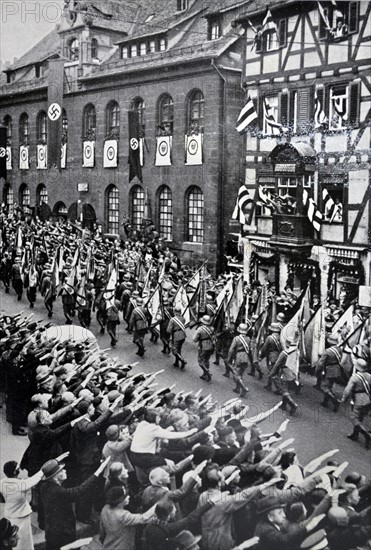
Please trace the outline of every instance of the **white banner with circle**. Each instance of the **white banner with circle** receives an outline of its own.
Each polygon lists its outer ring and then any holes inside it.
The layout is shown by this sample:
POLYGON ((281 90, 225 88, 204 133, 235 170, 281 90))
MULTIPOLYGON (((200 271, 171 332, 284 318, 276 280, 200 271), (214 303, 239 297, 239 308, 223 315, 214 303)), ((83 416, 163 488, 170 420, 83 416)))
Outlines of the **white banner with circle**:
POLYGON ((156 153, 155 164, 157 166, 170 166, 172 163, 172 158, 171 154, 172 150, 172 136, 158 136, 157 139, 156 153))
POLYGON ((22 170, 29 169, 29 147, 27 146, 21 146, 19 152, 19 168, 22 170))
POLYGON ((90 168, 94 167, 95 159, 95 141, 85 141, 83 144, 83 167, 90 168))
POLYGON ((117 167, 117 158, 118 144, 117 140, 107 140, 104 144, 103 164, 104 168, 112 168, 117 167))
POLYGON ((200 133, 196 135, 190 135, 185 136, 185 148, 186 158, 185 165, 203 165, 203 135, 204 134, 200 133))
POLYGON ((48 146, 39 144, 38 146, 37 144, 37 169, 41 170, 42 169, 47 169, 47 147, 48 146))
POLYGON ((6 169, 8 170, 12 170, 12 150, 10 146, 7 146, 6 151, 6 169))

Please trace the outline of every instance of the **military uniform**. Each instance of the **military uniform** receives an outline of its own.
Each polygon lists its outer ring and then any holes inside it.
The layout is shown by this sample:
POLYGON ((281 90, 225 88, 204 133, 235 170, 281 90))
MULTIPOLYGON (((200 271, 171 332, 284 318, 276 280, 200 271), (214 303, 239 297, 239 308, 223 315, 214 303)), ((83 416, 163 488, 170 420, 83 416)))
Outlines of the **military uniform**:
POLYGON ((115 346, 118 340, 116 335, 117 327, 120 323, 118 305, 119 307, 119 303, 116 299, 113 304, 107 307, 107 331, 111 338, 111 346, 115 346))
POLYGON ((288 348, 281 351, 274 366, 269 373, 269 377, 273 379, 277 388, 280 386, 282 392, 283 402, 281 408, 285 411, 288 404, 290 407, 290 414, 293 414, 296 410, 298 406, 293 400, 290 395, 289 388, 290 384, 296 379, 294 372, 287 366, 288 358, 291 353, 295 353, 296 345, 290 347, 290 343, 288 348))
MULTIPOLYGON (((267 369, 269 374, 276 362, 282 350, 282 346, 279 337, 280 329, 278 325, 276 327, 273 323, 269 329, 273 332, 266 339, 260 352, 260 358, 266 358, 267 369)), ((272 385, 272 380, 269 376, 267 385, 265 387, 270 390, 272 385)))
POLYGON ((130 329, 134 331, 134 335, 133 342, 137 344, 138 348, 137 354, 142 357, 145 353, 146 349, 144 345, 144 338, 148 330, 149 324, 149 315, 148 311, 144 308, 142 304, 143 300, 138 297, 136 306, 133 310, 130 319, 130 324, 129 322, 130 329))
POLYGON ((317 376, 321 375, 323 380, 322 384, 322 388, 324 392, 324 399, 321 405, 326 408, 328 407, 329 401, 332 401, 334 406, 334 412, 337 412, 339 408, 339 401, 333 393, 333 386, 341 377, 341 370, 340 363, 342 355, 342 349, 338 346, 331 346, 330 348, 326 349, 317 364, 316 371, 317 376))
POLYGON ((246 394, 248 390, 244 384, 242 379, 243 375, 249 365, 251 368, 251 357, 250 338, 247 336, 248 328, 247 324, 240 324, 237 330, 239 333, 233 340, 228 355, 228 363, 233 365, 233 373, 236 386, 233 391, 236 393, 242 392, 240 394, 241 398, 246 394))
POLYGON ((174 366, 179 367, 180 365, 182 371, 187 363, 183 358, 181 354, 183 345, 186 338, 185 323, 185 318, 181 315, 180 311, 176 311, 174 316, 170 320, 167 327, 167 333, 170 338, 172 346, 172 352, 175 357, 175 361, 174 366))
MULTIPOLYGON (((352 440, 357 441, 360 432, 365 436, 366 448, 369 448, 371 440, 371 435, 363 425, 363 421, 371 409, 371 374, 368 372, 363 372, 363 369, 359 370, 356 365, 356 369, 354 373, 351 377, 343 393, 342 402, 345 402, 350 397, 354 403, 350 416, 354 425, 353 433, 348 436, 352 440)), ((358 360, 357 362, 361 362, 363 360, 358 360)), ((365 360, 364 363, 366 365, 365 360)))
POLYGON ((210 366, 210 358, 214 351, 214 329, 211 325, 211 318, 208 316, 204 316, 201 320, 202 324, 197 330, 193 338, 194 342, 198 343, 198 359, 199 365, 203 372, 202 376, 200 378, 206 381, 211 381, 211 375, 209 370, 210 366))

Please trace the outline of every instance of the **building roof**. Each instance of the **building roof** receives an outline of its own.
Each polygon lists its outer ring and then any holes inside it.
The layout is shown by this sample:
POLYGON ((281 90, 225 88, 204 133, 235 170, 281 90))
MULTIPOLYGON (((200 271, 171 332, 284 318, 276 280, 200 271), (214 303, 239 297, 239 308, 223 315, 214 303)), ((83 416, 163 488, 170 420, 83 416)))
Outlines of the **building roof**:
POLYGON ((236 20, 238 23, 249 17, 263 13, 269 8, 273 12, 277 9, 291 4, 298 3, 298 0, 269 0, 269 4, 266 0, 251 0, 245 11, 240 14, 236 20))
POLYGON ((42 61, 58 53, 59 53, 60 47, 59 46, 60 40, 57 27, 55 27, 51 32, 42 39, 33 47, 6 70, 13 70, 42 61))

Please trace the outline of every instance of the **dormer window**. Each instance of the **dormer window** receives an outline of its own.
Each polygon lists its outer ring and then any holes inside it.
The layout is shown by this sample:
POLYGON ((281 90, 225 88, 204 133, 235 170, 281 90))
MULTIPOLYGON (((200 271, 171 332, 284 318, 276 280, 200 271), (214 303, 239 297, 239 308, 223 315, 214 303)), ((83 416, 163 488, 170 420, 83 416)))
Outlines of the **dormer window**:
POLYGON ((221 25, 220 20, 211 20, 209 24, 209 35, 208 39, 211 40, 217 40, 221 35, 221 25))
POLYGON ((127 59, 129 56, 129 51, 127 46, 123 46, 121 49, 121 58, 123 59, 127 59))
POLYGON ((151 40, 149 43, 149 45, 148 49, 149 53, 154 53, 156 50, 156 44, 155 40, 151 40))
POLYGON ((137 57, 138 53, 138 49, 137 44, 132 44, 131 47, 130 51, 131 55, 131 57, 137 57))
POLYGON ((177 0, 177 10, 180 11, 186 11, 188 8, 188 0, 177 0))
POLYGON ((160 41, 159 45, 160 49, 160 51, 166 51, 167 47, 167 43, 166 38, 161 38, 160 41))
POLYGON ((140 56, 142 56, 146 55, 147 51, 147 44, 145 43, 141 43, 140 46, 140 56))
POLYGON ((36 64, 35 67, 35 78, 40 78, 41 68, 39 64, 36 64))

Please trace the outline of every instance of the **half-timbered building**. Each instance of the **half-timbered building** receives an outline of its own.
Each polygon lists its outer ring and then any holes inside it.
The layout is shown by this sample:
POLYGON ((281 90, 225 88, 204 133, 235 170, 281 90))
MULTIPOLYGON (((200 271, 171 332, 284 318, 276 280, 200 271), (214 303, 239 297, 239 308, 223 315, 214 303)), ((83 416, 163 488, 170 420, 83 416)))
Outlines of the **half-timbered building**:
POLYGON ((246 92, 254 103, 258 117, 246 130, 246 182, 256 206, 244 228, 244 259, 246 275, 250 280, 267 278, 281 289, 289 282, 296 288, 303 288, 310 279, 313 291, 325 298, 329 289, 336 298, 343 292, 356 296, 359 284, 370 284, 371 244, 370 178, 371 100, 371 60, 370 55, 371 3, 365 1, 351 2, 271 1, 253 0, 239 21, 246 28, 246 44, 244 60, 244 83, 246 92))

